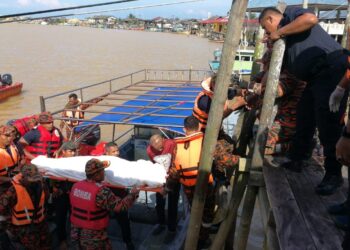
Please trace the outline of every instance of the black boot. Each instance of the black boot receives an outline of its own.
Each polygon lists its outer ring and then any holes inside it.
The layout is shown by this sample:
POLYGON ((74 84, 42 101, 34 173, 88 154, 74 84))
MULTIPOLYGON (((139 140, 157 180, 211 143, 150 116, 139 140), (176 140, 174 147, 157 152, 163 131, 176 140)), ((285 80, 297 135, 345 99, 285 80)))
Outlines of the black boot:
POLYGON ((305 161, 301 160, 293 160, 281 164, 280 166, 284 168, 293 172, 301 173, 302 169, 307 166, 306 165, 305 161))
POLYGON ((327 207, 329 208, 327 209, 329 214, 336 215, 347 215, 348 211, 348 208, 346 200, 345 202, 338 204, 327 207))
POLYGON ((349 230, 349 217, 346 215, 338 215, 340 216, 335 216, 334 221, 336 226, 341 229, 345 231, 349 230))
POLYGON ((319 195, 330 195, 336 192, 338 188, 342 186, 343 182, 343 179, 341 175, 337 174, 335 175, 330 175, 324 178, 320 184, 315 188, 315 192, 319 195))

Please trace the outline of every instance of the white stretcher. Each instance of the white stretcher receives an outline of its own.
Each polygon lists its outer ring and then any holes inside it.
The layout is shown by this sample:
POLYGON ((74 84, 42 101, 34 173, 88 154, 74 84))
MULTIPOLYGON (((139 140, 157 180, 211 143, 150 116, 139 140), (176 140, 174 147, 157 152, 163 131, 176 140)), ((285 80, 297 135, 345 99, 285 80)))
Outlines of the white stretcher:
POLYGON ((80 156, 65 158, 48 158, 44 156, 39 156, 31 161, 31 163, 37 166, 39 170, 43 175, 53 179, 59 180, 78 181, 86 179, 85 170, 86 162, 92 158, 96 158, 103 161, 106 160, 111 162, 110 166, 105 169, 105 181, 108 186, 116 187, 147 186, 146 190, 149 189, 161 187, 165 182, 167 173, 170 163, 170 154, 156 157, 155 160, 162 164, 144 160, 132 161, 125 160, 117 157, 109 156, 80 156))

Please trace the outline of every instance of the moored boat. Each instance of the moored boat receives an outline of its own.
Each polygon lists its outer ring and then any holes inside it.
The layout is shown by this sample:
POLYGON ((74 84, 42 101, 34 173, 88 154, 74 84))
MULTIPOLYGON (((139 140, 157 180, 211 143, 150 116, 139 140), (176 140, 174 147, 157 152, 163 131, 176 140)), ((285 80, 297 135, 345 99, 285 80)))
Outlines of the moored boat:
POLYGON ((20 83, 18 82, 10 85, 0 86, 0 101, 1 101, 7 98, 12 96, 17 95, 22 91, 23 83, 20 83))
MULTIPOLYGON (((254 59, 254 50, 246 49, 239 49, 236 54, 232 71, 232 73, 234 73, 242 75, 247 75, 251 74, 251 71, 254 59)), ((221 50, 218 49, 214 51, 214 60, 210 61, 209 62, 210 69, 215 72, 217 72, 220 66, 221 50)))

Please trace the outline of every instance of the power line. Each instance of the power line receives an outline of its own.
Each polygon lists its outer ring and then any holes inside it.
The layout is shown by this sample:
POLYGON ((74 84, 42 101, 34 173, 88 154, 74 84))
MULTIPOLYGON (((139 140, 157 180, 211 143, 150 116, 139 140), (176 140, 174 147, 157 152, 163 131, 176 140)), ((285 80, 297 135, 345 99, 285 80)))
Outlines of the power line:
POLYGON ((130 2, 137 1, 139 0, 120 0, 116 1, 100 3, 96 4, 84 5, 69 7, 53 9, 51 9, 39 11, 28 12, 5 15, 0 16, 0 18, 6 18, 23 16, 40 14, 47 13, 62 11, 77 9, 87 8, 94 7, 103 6, 107 5, 118 4, 126 2, 130 2))
POLYGON ((194 2, 205 1, 203 0, 188 0, 190 1, 171 2, 167 3, 163 3, 152 5, 137 6, 131 7, 120 8, 116 9, 102 10, 98 11, 86 12, 72 13, 59 15, 43 17, 29 18, 17 20, 11 20, 0 22, 0 24, 6 23, 17 22, 28 21, 53 18, 58 18, 72 16, 84 15, 100 13, 108 12, 121 11, 127 10, 138 9, 156 7, 171 5, 181 4, 194 2))

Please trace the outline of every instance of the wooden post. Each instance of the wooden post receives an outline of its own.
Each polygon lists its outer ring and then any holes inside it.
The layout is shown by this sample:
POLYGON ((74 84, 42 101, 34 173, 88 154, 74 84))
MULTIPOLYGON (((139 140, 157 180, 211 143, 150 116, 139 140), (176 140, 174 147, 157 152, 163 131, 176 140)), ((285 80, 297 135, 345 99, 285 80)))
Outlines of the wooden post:
POLYGON ((245 171, 246 172, 240 172, 240 170, 237 174, 237 181, 235 181, 235 185, 232 186, 232 196, 229 205, 227 218, 222 222, 218 232, 214 240, 210 249, 213 250, 222 249, 223 245, 224 245, 226 240, 229 233, 233 227, 233 223, 236 221, 238 208, 244 195, 245 190, 248 183, 249 176, 249 172, 245 171))
POLYGON ((262 110, 261 112, 259 126, 255 141, 253 155, 251 169, 260 171, 262 170, 264 153, 267 138, 268 128, 269 124, 271 124, 271 119, 273 116, 272 114, 276 96, 280 73, 281 68, 285 49, 285 41, 281 39, 274 43, 273 50, 268 73, 266 88, 264 96, 262 110))
POLYGON ((40 108, 41 112, 45 112, 46 111, 45 100, 43 96, 40 96, 40 108))
POLYGON ((342 44, 343 47, 349 50, 350 48, 350 0, 348 0, 348 4, 347 17, 344 26, 344 30, 341 44, 342 44))
POLYGON ((265 32, 264 31, 260 25, 259 24, 259 28, 255 38, 255 43, 254 58, 254 62, 252 68, 251 76, 253 76, 258 73, 260 72, 260 64, 257 63, 256 60, 262 58, 263 55, 264 45, 262 42, 264 35, 265 32))
POLYGON ((245 197, 242 211, 242 215, 240 221, 239 232, 238 230, 237 240, 235 240, 235 245, 234 249, 246 249, 250 228, 251 222, 253 215, 255 204, 256 196, 258 192, 259 188, 255 186, 248 186, 247 189, 245 197))
POLYGON ((185 245, 185 250, 191 250, 196 249, 197 245, 198 237, 201 225, 204 205, 207 191, 209 173, 211 172, 212 161, 212 157, 215 147, 222 119, 224 105, 227 98, 227 92, 235 56, 237 50, 245 12, 248 4, 248 0, 233 0, 229 19, 227 35, 223 47, 223 53, 221 59, 220 68, 218 74, 217 83, 215 86, 214 95, 209 114, 208 123, 204 139, 200 162, 199 174, 197 180, 192 206, 191 211, 191 215, 185 245))

